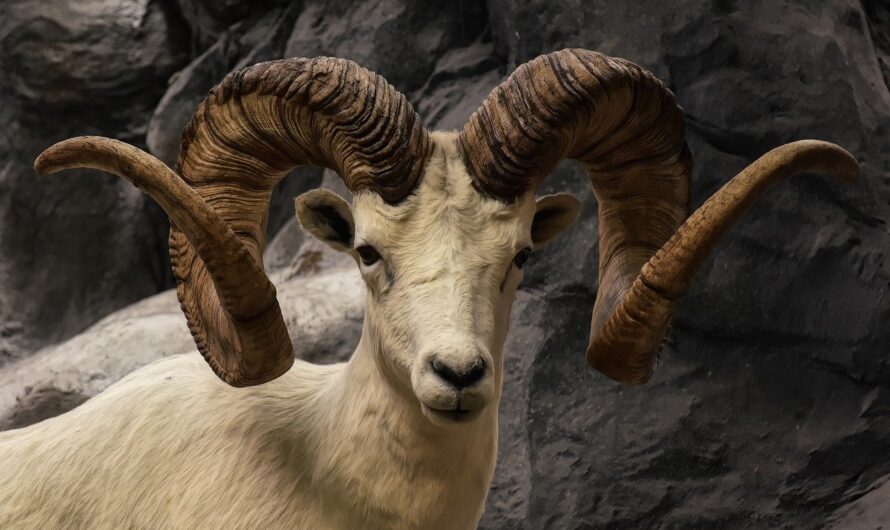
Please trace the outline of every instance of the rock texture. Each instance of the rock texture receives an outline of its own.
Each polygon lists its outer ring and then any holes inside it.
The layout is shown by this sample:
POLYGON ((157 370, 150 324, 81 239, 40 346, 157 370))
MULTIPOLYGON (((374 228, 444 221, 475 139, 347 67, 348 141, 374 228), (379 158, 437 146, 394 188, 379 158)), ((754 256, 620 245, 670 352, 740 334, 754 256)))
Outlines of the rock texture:
POLYGON ((189 54, 183 24, 163 3, 146 0, 93 0, 50 3, 15 0, 0 4, 0 104, 0 236, 0 365, 32 349, 75 333, 108 312, 173 284, 164 255, 166 243, 163 215, 133 187, 110 176, 84 171, 59 177, 37 178, 31 168, 35 157, 51 143, 81 133, 113 136, 144 146, 147 120, 164 91, 168 78, 186 63, 189 54))
MULTIPOLYGON (((694 201, 697 205, 746 164, 778 143, 810 137, 836 141, 855 154, 863 167, 859 186, 844 187, 822 176, 806 175, 778 186, 746 216, 704 267, 678 313, 662 367, 644 388, 622 387, 587 369, 583 356, 595 288, 597 208, 578 166, 564 163, 542 191, 569 190, 585 200, 584 215, 571 231, 532 258, 514 313, 508 348, 499 461, 481 528, 788 527, 875 528, 888 525, 890 454, 890 63, 890 7, 878 0, 815 2, 800 0, 691 0, 638 2, 511 0, 437 2, 392 0, 287 3, 186 0, 11 1, 0 4, 0 118, 0 347, 0 415, 7 428, 73 407, 135 366, 190 347, 168 292, 108 317, 74 339, 40 349, 88 327, 104 314, 171 286, 165 262, 165 219, 136 190, 96 172, 37 179, 29 168, 35 154, 55 140, 77 134, 105 134, 148 147, 165 160, 174 160, 179 130, 207 89, 233 67, 282 56, 327 54, 351 58, 380 73, 408 96, 430 128, 459 128, 488 92, 518 64, 541 53, 565 47, 591 48, 638 62, 666 80, 685 109, 696 163, 694 201), (92 354, 83 367, 75 360, 80 347, 92 354)), ((360 318, 359 286, 341 276, 310 276, 340 261, 306 242, 291 221, 291 196, 324 180, 336 184, 336 177, 303 168, 285 182, 275 199, 267 255, 288 318, 312 315, 320 322, 360 318), (299 306, 301 293, 319 290, 342 305, 299 306)), ((321 361, 349 351, 356 339, 307 324, 296 332, 302 354, 321 361)))

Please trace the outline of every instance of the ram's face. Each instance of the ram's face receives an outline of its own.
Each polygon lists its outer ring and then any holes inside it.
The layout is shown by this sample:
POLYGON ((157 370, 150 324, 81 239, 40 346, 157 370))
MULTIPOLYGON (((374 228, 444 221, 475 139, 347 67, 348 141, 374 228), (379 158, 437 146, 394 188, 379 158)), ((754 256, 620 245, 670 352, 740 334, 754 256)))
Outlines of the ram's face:
POLYGON ((511 204, 483 197, 474 188, 449 134, 435 134, 437 148, 416 191, 398 205, 388 205, 375 193, 356 194, 351 207, 332 192, 317 190, 300 197, 297 202, 298 215, 303 226, 325 242, 354 256, 368 289, 366 333, 384 373, 396 383, 412 390, 425 414, 436 424, 470 421, 499 396, 502 378, 502 353, 512 301, 522 276, 522 267, 532 251, 576 219, 579 203, 568 195, 549 196, 537 201, 530 194, 511 204))

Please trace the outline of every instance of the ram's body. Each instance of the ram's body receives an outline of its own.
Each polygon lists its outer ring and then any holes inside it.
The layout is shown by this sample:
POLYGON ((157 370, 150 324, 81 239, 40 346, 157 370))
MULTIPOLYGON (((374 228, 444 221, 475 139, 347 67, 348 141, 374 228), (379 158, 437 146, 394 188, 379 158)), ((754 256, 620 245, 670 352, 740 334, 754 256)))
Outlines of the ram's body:
POLYGON ((150 155, 117 141, 85 136, 56 144, 39 157, 35 166, 42 173, 73 167, 94 167, 124 176, 152 195, 171 218, 171 257, 180 300, 195 341, 210 370, 194 354, 161 361, 135 373, 71 413, 25 429, 0 434, 0 527, 179 528, 470 528, 479 520, 494 467, 506 335, 510 311, 527 256, 573 222, 580 204, 565 193, 536 198, 536 188, 562 157, 578 158, 590 176, 599 205, 599 281, 587 357, 592 366, 621 382, 642 383, 651 377, 674 304, 721 236, 764 189, 785 176, 804 170, 832 170, 851 180, 858 174, 855 160, 838 146, 809 140, 778 148, 747 168, 688 218, 691 166, 680 110, 663 84, 636 65, 583 50, 563 50, 526 63, 492 93, 460 133, 428 133, 404 98, 381 79, 351 62, 333 59, 293 59, 260 64, 227 77, 199 107, 183 135, 178 174, 150 155), (261 265, 268 203, 273 187, 296 165, 310 162, 337 170, 353 194, 352 205, 325 189, 303 194, 295 205, 302 226, 327 244, 354 257, 368 290, 362 340, 349 363, 326 367, 293 362, 293 350, 274 290, 261 265))
POLYGON ((365 371, 360 354, 351 365, 318 366, 299 362, 284 376, 261 386, 235 390, 215 377, 197 353, 169 357, 136 371, 75 410, 27 428, 0 433, 0 528, 469 528, 478 520, 493 467, 496 439, 495 421, 477 421, 470 431, 456 430, 451 438, 439 432, 412 432, 412 426, 422 424, 373 384, 346 384, 351 371, 365 371))

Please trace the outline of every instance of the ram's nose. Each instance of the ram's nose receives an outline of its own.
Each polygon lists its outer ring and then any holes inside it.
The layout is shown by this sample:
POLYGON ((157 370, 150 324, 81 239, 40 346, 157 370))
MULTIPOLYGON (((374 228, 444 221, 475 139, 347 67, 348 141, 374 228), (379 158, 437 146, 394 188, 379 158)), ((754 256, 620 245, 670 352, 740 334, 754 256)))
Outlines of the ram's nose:
POLYGON ((485 374, 486 370, 486 364, 483 358, 477 355, 462 361, 445 360, 437 356, 431 360, 431 366, 434 373, 442 380, 458 389, 461 389, 472 386, 479 382, 485 374))

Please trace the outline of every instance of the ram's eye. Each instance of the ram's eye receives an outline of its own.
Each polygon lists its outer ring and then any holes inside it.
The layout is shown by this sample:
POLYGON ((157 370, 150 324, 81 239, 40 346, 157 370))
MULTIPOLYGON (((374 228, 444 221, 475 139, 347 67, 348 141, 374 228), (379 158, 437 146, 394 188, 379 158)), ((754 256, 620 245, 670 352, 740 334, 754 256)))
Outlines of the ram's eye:
POLYGON ((356 248, 356 250, 360 256, 361 260, 364 265, 368 266, 372 265, 381 259, 381 257, 377 250, 373 247, 369 245, 363 245, 356 248))
POLYGON ((513 262, 517 267, 521 269, 527 261, 532 251, 530 248, 526 247, 519 251, 514 258, 513 262))

